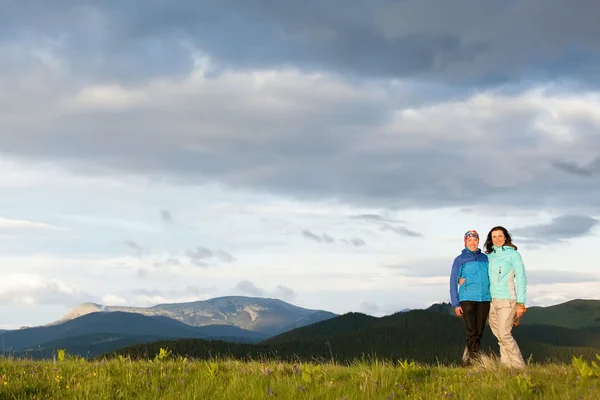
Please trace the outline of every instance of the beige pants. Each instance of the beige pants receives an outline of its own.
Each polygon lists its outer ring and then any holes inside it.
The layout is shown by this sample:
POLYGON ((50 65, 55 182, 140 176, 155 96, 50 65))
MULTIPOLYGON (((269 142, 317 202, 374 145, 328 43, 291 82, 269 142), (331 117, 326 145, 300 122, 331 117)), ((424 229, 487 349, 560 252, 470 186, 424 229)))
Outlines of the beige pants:
POLYGON ((500 353, 501 363, 506 366, 520 369, 525 367, 525 363, 520 350, 515 340, 512 335, 512 331, 514 320, 516 313, 516 301, 504 299, 492 299, 489 314, 489 324, 493 334, 497 338, 500 349, 500 353))

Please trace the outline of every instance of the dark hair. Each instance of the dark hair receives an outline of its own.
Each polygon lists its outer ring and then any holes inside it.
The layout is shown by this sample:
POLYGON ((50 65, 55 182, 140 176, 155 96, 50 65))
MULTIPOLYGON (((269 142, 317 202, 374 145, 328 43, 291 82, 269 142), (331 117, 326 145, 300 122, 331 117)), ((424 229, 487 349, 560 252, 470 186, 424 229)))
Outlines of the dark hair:
POLYGON ((519 248, 512 243, 512 238, 507 229, 501 226, 496 226, 489 231, 487 238, 484 245, 486 254, 490 254, 493 251, 492 232, 500 230, 502 231, 505 237, 505 242, 502 246, 510 246, 516 250, 519 248))

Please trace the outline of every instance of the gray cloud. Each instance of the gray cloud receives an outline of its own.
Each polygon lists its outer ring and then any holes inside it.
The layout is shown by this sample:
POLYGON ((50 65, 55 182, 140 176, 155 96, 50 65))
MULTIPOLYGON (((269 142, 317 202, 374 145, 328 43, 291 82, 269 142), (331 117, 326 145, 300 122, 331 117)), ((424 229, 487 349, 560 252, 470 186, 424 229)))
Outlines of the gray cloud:
MULTIPOLYGON (((312 241, 319 243, 332 243, 336 242, 336 239, 330 235, 326 233, 324 233, 320 236, 313 232, 308 230, 302 230, 302 236, 312 241)), ((360 238, 352 238, 350 239, 340 239, 340 242, 342 242, 356 247, 365 246, 366 244, 364 240, 360 238)))
POLYGON ((259 287, 250 280, 242 280, 235 286, 234 291, 243 294, 252 296, 263 297, 271 297, 278 298, 284 301, 291 301, 295 299, 298 295, 292 288, 282 285, 278 285, 271 291, 264 289, 259 287))
POLYGON ((306 230, 304 230, 303 229, 302 234, 305 238, 321 243, 323 239, 319 236, 310 231, 306 230))
POLYGON ((279 298, 285 301, 290 301, 294 300, 297 296, 297 293, 291 288, 281 285, 277 285, 272 294, 275 298, 279 298))
POLYGON ((389 222, 402 223, 405 221, 392 219, 386 216, 379 214, 358 214, 360 215, 356 215, 349 217, 352 219, 356 219, 368 221, 379 222, 389 222))
MULTIPOLYGON (((472 2, 437 2, 376 0, 350 6, 340 1, 298 3, 258 0, 248 3, 180 1, 176 5, 153 3, 141 8, 130 1, 73 6, 70 2, 56 1, 50 9, 41 1, 31 0, 26 8, 15 1, 0 14, 0 101, 9 105, 0 111, 0 152, 22 159, 51 161, 82 174, 134 174, 180 184, 202 184, 213 182, 238 189, 252 189, 304 199, 334 199, 347 203, 397 209, 495 204, 576 209, 600 209, 600 188, 594 180, 579 180, 555 172, 557 167, 584 176, 596 166, 575 164, 599 153, 600 137, 588 133, 599 126, 592 112, 561 112, 561 103, 544 104, 543 96, 564 96, 566 89, 547 89, 541 94, 524 92, 529 84, 567 78, 591 82, 598 67, 600 27, 595 18, 599 5, 591 1, 578 8, 568 4, 522 3, 500 8, 489 2, 473 6, 472 2), (469 86, 512 82, 461 104, 471 93, 469 86), (279 69, 277 74, 239 75, 255 68, 279 69), (556 131, 569 131, 569 141, 557 139, 556 131), (321 72, 318 77, 301 75, 297 70, 321 72), (365 78, 403 78, 393 82, 365 78), (32 117, 31 109, 45 109, 32 117)), ((397 234, 419 237, 418 232, 390 225, 397 234)))
POLYGON ((180 266, 183 264, 181 260, 178 257, 174 256, 169 256, 165 258, 158 258, 153 261, 152 266, 156 268, 159 268, 167 266, 180 266))
POLYGON ((4 287, 0 291, 0 301, 6 304, 26 304, 49 305, 62 305, 66 307, 73 307, 83 302, 100 302, 99 298, 89 293, 70 286, 64 283, 54 280, 32 277, 30 281, 19 286, 12 286, 6 282, 4 287))
POLYGON ((313 241, 320 243, 323 242, 327 243, 331 243, 335 242, 335 239, 330 235, 326 233, 324 233, 320 236, 308 230, 302 230, 302 235, 306 238, 313 241))
POLYGON ((236 261, 235 257, 228 253, 222 250, 213 251, 207 248, 201 246, 197 246, 196 248, 185 251, 185 256, 189 257, 192 264, 201 267, 208 267, 216 263, 221 262, 230 263, 236 261))
POLYGON ((397 234, 402 236, 415 237, 424 237, 419 233, 409 229, 403 225, 396 225, 399 223, 404 223, 404 221, 393 219, 386 215, 376 214, 358 214, 360 215, 351 216, 352 219, 362 220, 375 223, 379 226, 381 231, 391 231, 397 234))
POLYGON ((333 243, 335 240, 332 236, 326 233, 325 232, 322 236, 323 240, 327 243, 333 243))
POLYGON ((123 243, 124 245, 134 251, 139 258, 140 258, 149 253, 149 249, 148 248, 143 246, 132 240, 125 240, 123 243))
POLYGON ((359 238, 353 238, 348 241, 348 242, 353 245, 357 247, 364 246, 366 245, 365 241, 363 239, 359 238))
POLYGON ((598 225, 599 221, 592 217, 581 215, 565 215, 553 218, 551 222, 544 224, 529 226, 512 230, 511 234, 517 238, 521 238, 533 243, 546 243, 550 244, 556 242, 590 235, 593 229, 598 225))
POLYGON ((167 224, 169 224, 173 222, 173 217, 171 213, 167 210, 161 210, 161 213, 160 213, 162 221, 167 224))
POLYGON ((409 229, 404 226, 395 226, 386 223, 381 226, 380 230, 385 231, 391 231, 397 234, 402 236, 415 237, 423 237, 423 235, 417 232, 413 231, 409 229))
POLYGON ((225 262, 230 263, 235 261, 237 259, 229 253, 221 250, 218 250, 214 252, 214 256, 220 259, 225 262))
POLYGON ((553 284, 566 283, 577 283, 600 282, 600 275, 582 272, 572 271, 544 270, 526 270, 528 285, 532 286, 535 285, 553 284))
POLYGON ((63 39, 59 51, 75 60, 75 72, 93 71, 95 75, 119 76, 123 79, 134 80, 149 74, 180 73, 193 64, 181 43, 189 43, 215 58, 223 68, 256 68, 295 64, 306 69, 335 71, 353 76, 406 78, 411 77, 463 84, 491 84, 543 77, 549 75, 576 80, 593 80, 597 69, 600 31, 595 16, 600 15, 600 4, 591 0, 580 2, 576 8, 567 2, 548 4, 540 0, 501 7, 492 2, 474 3, 463 0, 450 3, 439 1, 434 2, 381 0, 349 4, 343 0, 324 2, 314 0, 298 3, 258 0, 247 2, 180 1, 176 3, 153 2, 141 7, 130 1, 79 5, 57 0, 50 9, 43 0, 31 0, 26 7, 14 2, 0 15, 0 36, 14 40, 39 35, 52 35, 63 39), (157 58, 156 50, 165 56, 157 58))
POLYGON ((576 163, 557 160, 552 162, 555 167, 567 173, 574 175, 586 177, 591 177, 595 175, 600 173, 600 156, 597 156, 591 161, 586 165, 582 166, 576 163))
POLYGON ((253 296, 262 296, 266 293, 265 292, 264 290, 256 286, 255 284, 248 280, 244 280, 242 281, 241 281, 235 286, 234 291, 253 296))

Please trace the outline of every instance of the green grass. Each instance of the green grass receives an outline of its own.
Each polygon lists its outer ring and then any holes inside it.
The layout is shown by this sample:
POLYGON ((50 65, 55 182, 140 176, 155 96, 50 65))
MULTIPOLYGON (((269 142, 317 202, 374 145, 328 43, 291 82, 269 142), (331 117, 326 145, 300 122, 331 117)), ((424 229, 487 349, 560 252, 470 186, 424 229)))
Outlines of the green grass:
POLYGON ((56 361, 37 361, 0 358, 0 399, 266 399, 270 398, 291 399, 431 399, 435 398, 472 399, 600 399, 600 370, 597 364, 589 364, 577 359, 571 364, 528 365, 524 372, 504 369, 494 359, 488 359, 480 365, 468 368, 418 365, 404 361, 396 363, 357 362, 349 366, 329 364, 295 364, 275 362, 244 362, 232 360, 192 361, 182 358, 171 360, 168 352, 163 352, 154 361, 135 361, 125 358, 97 361, 76 360, 59 353, 56 361))

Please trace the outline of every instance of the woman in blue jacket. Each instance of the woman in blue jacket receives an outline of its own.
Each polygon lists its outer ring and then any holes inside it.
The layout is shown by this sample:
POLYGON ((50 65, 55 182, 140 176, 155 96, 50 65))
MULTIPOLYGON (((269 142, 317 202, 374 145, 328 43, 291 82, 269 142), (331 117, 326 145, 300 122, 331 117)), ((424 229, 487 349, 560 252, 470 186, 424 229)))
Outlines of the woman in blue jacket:
POLYGON ((489 316, 490 327, 499 342, 501 363, 509 367, 523 369, 525 365, 521 352, 512 334, 513 326, 526 310, 525 304, 527 280, 523 260, 505 227, 498 226, 491 229, 484 246, 489 259, 489 269, 490 289, 492 298, 489 316))
POLYGON ((450 291, 451 303, 457 315, 463 318, 466 331, 466 345, 462 361, 464 366, 468 365, 478 356, 480 349, 480 343, 490 307, 490 285, 488 273, 488 257, 479 248, 479 234, 474 230, 470 230, 464 234, 464 247, 460 255, 455 258, 452 267, 450 279, 450 291))

